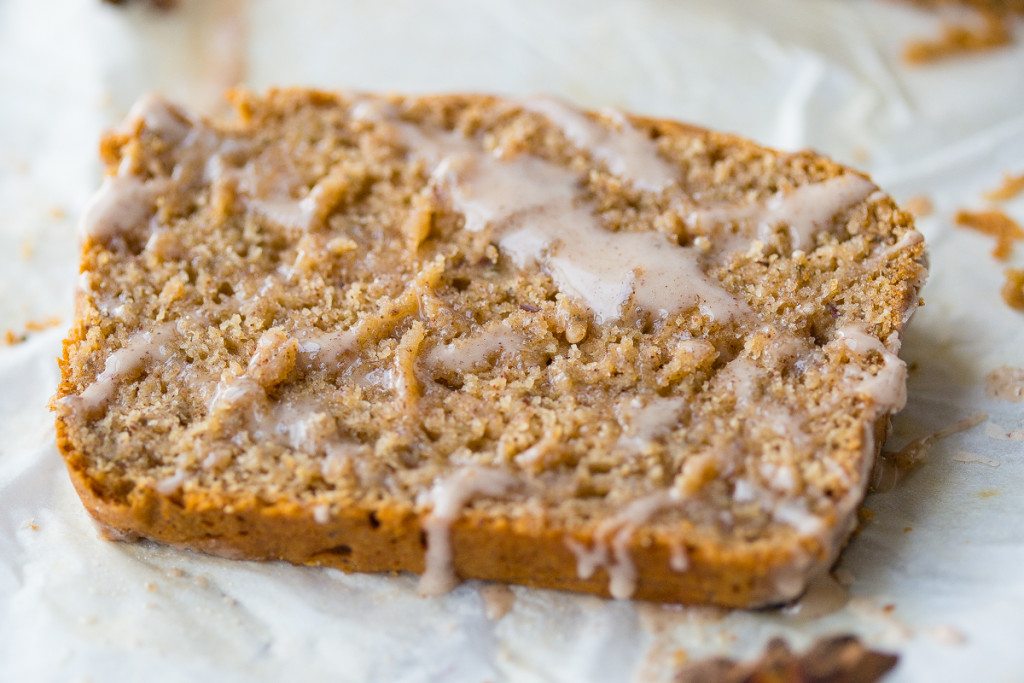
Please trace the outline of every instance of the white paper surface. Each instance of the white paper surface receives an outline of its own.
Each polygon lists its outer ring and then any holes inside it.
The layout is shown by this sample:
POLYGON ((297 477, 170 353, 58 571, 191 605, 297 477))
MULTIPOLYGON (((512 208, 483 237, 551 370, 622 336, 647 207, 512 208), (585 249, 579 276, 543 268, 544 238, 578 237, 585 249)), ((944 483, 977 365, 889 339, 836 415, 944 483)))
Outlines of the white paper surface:
MULTIPOLYGON (((208 111, 220 105, 216 94, 239 78, 252 87, 294 84, 417 91, 482 90, 514 94, 553 92, 589 105, 613 105, 734 131, 783 148, 813 147, 871 172, 879 184, 902 200, 923 193, 935 200, 936 213, 919 223, 931 249, 932 275, 902 353, 913 364, 908 409, 896 419, 890 449, 983 410, 990 422, 935 444, 923 465, 895 490, 868 498, 874 517, 851 543, 839 566, 854 577, 849 607, 818 620, 802 620, 777 612, 719 614, 705 609, 676 610, 519 588, 512 612, 496 622, 486 619, 477 582, 440 599, 419 599, 411 577, 346 576, 335 571, 220 560, 146 544, 110 544, 99 539, 72 490, 54 446, 47 401, 54 389, 61 327, 0 351, 0 681, 53 680, 611 681, 659 679, 680 648, 691 660, 710 654, 752 655, 777 633, 802 646, 820 634, 851 631, 902 656, 892 681, 1024 679, 1024 442, 992 436, 1024 426, 1024 405, 986 399, 983 376, 999 364, 1024 365, 1024 318, 998 299, 1003 270, 990 259, 991 240, 953 227, 950 216, 959 207, 981 207, 980 192, 996 185, 1004 171, 1024 171, 1024 47, 911 70, 898 59, 905 38, 937 31, 937 18, 894 3, 869 0, 479 2, 468 0, 372 2, 192 1, 170 14, 112 9, 95 0, 0 1, 0 330, 54 314, 68 322, 76 271, 75 216, 100 179, 95 147, 102 128, 114 124, 141 93, 154 89, 208 111)), ((1005 208, 1024 221, 1024 199, 1005 208)), ((1013 260, 1024 265, 1024 246, 1013 260)))

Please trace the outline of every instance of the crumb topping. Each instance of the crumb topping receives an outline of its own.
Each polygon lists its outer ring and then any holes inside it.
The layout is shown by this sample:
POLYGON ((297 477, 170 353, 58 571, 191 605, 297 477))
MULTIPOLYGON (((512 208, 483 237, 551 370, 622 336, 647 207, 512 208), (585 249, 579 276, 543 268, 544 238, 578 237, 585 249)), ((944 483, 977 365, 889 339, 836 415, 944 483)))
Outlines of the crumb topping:
POLYGON ((627 595, 633 578, 627 545, 638 526, 679 537, 756 541, 806 535, 826 547, 864 490, 876 419, 903 406, 905 368, 895 354, 925 272, 922 241, 909 216, 864 178, 809 153, 780 154, 712 133, 558 106, 477 96, 411 98, 274 90, 264 97, 239 92, 235 121, 204 122, 155 99, 139 105, 126 128, 103 142, 110 176, 83 221, 83 276, 58 411, 94 479, 122 497, 143 486, 177 497, 255 492, 262 500, 297 500, 321 524, 336 507, 387 499, 433 517, 431 548, 444 547, 443 528, 466 507, 488 509, 515 521, 542 513, 549 524, 595 532, 580 564, 606 567, 616 592, 627 595))

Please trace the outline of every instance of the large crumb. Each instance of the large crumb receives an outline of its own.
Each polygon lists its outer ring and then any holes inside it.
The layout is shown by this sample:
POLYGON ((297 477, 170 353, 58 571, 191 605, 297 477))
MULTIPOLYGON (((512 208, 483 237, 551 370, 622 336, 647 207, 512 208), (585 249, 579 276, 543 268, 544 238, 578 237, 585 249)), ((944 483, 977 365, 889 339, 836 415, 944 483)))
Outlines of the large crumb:
POLYGON ((56 316, 47 316, 49 317, 31 320, 26 323, 25 328, 27 332, 37 332, 52 328, 60 325, 62 321, 60 317, 56 316))
POLYGON ((916 65, 928 64, 953 57, 988 51, 1012 44, 1014 39, 1009 20, 1000 14, 992 12, 984 12, 981 26, 971 26, 959 24, 945 24, 940 37, 931 39, 921 39, 910 41, 905 48, 903 56, 906 62, 916 65))
POLYGON ((1016 310, 1024 311, 1024 269, 1007 269, 1005 272, 1005 281, 1001 291, 1002 296, 1007 305, 1016 310))
POLYGON ((985 193, 985 198, 991 201, 1006 201, 1012 199, 1022 192, 1024 192, 1024 173, 1020 174, 1005 174, 1002 183, 999 187, 985 193))
POLYGON ((909 199, 904 203, 904 207, 916 217, 925 217, 931 215, 935 209, 932 201, 927 195, 917 195, 909 199))
POLYGON ((27 338, 26 334, 16 332, 13 330, 9 329, 4 332, 2 339, 3 346, 13 346, 24 342, 27 338))
POLYGON ((991 255, 998 260, 1005 261, 1011 256, 1014 242, 1024 239, 1024 231, 1018 223, 1004 212, 999 210, 973 211, 960 210, 955 217, 956 224, 996 238, 996 243, 991 255))
POLYGON ((715 658, 686 665, 676 674, 675 683, 752 683, 756 682, 787 683, 871 683, 879 680, 896 665, 899 656, 873 650, 865 646, 857 637, 850 635, 822 637, 801 654, 796 654, 782 638, 775 638, 767 644, 764 654, 752 661, 739 662, 725 658, 715 658))

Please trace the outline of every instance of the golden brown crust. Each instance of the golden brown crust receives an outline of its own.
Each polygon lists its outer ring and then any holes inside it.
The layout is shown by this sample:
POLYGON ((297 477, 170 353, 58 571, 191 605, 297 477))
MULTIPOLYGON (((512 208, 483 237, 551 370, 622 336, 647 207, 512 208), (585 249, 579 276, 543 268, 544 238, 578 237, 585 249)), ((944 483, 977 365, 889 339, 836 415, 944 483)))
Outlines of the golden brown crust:
MULTIPOLYGON (((297 564, 331 567, 348 572, 423 572, 425 545, 422 535, 422 519, 412 511, 384 506, 362 509, 344 509, 326 524, 318 523, 308 509, 287 501, 266 503, 252 497, 242 500, 190 495, 186 501, 161 495, 149 488, 131 492, 127 504, 106 497, 79 465, 83 456, 74 450, 57 419, 57 443, 67 465, 73 483, 87 510, 102 526, 116 531, 112 538, 138 536, 231 559, 282 560, 297 564)), ((774 603, 776 573, 788 569, 796 557, 823 549, 772 546, 725 548, 706 545, 690 548, 690 566, 686 572, 672 572, 670 565, 671 548, 665 539, 638 532, 629 546, 638 572, 635 599, 688 604, 710 604, 743 608, 774 603)), ((576 559, 564 542, 567 531, 543 526, 543 522, 512 524, 470 510, 452 526, 455 570, 458 576, 609 596, 608 577, 602 570, 587 580, 577 576, 576 559)), ((889 418, 882 419, 876 428, 877 458, 889 418)), ((834 558, 822 558, 819 565, 826 569, 834 558)))
MULTIPOLYGON (((308 507, 285 498, 275 500, 191 491, 164 495, 147 485, 126 488, 123 481, 106 481, 89 472, 87 455, 77 450, 61 414, 56 419, 57 441, 76 488, 89 512, 103 525, 166 543, 229 557, 278 560, 365 572, 424 571, 423 518, 412 509, 384 503, 338 509, 326 523, 318 522, 308 507)), ((708 603, 737 607, 762 606, 777 599, 779 577, 809 558, 801 573, 824 570, 832 563, 847 535, 846 520, 832 519, 838 537, 834 548, 815 540, 793 536, 790 543, 754 543, 727 545, 699 539, 686 547, 690 565, 684 573, 671 570, 671 539, 641 526, 628 545, 639 576, 634 598, 669 602, 708 603)), ((454 568, 459 576, 608 595, 608 576, 602 569, 588 579, 578 578, 577 559, 564 542, 567 535, 591 544, 593 529, 565 529, 535 516, 512 521, 469 509, 453 525, 454 568)), ((695 134, 730 145, 755 147, 747 140, 675 122, 634 117, 634 122, 652 125, 668 134, 695 134)), ((60 362, 63 377, 57 396, 70 396, 80 389, 71 382, 70 348, 86 339, 87 326, 79 315, 65 343, 60 362)), ((872 457, 879 452, 889 418, 884 415, 876 421, 872 457)), ((126 137, 117 134, 104 141, 104 156, 111 162, 126 137)), ((247 106, 244 97, 237 96, 235 102, 245 119, 247 106)), ((903 308, 916 304, 916 290, 909 292, 903 308)), ((869 458, 863 444, 852 445, 869 458)), ((904 322, 900 319, 892 327, 898 331, 904 322)))

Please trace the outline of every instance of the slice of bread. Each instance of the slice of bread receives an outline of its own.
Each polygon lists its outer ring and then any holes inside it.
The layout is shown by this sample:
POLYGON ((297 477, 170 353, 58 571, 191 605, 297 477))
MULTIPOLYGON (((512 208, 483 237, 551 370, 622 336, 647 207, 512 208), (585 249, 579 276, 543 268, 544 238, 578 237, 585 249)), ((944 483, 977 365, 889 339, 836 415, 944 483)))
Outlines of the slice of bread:
POLYGON ((811 576, 828 568, 848 538, 890 415, 905 401, 905 366, 896 354, 925 273, 924 246, 909 217, 863 176, 810 152, 784 153, 699 128, 612 112, 586 113, 550 98, 515 100, 479 95, 407 97, 276 89, 262 96, 236 91, 234 120, 202 121, 154 97, 144 100, 100 148, 109 175, 82 220, 82 276, 76 316, 61 358, 62 380, 55 403, 59 447, 87 509, 110 531, 238 558, 280 559, 353 571, 423 572, 422 593, 443 593, 460 578, 477 578, 651 600, 753 606, 793 599, 811 576))

